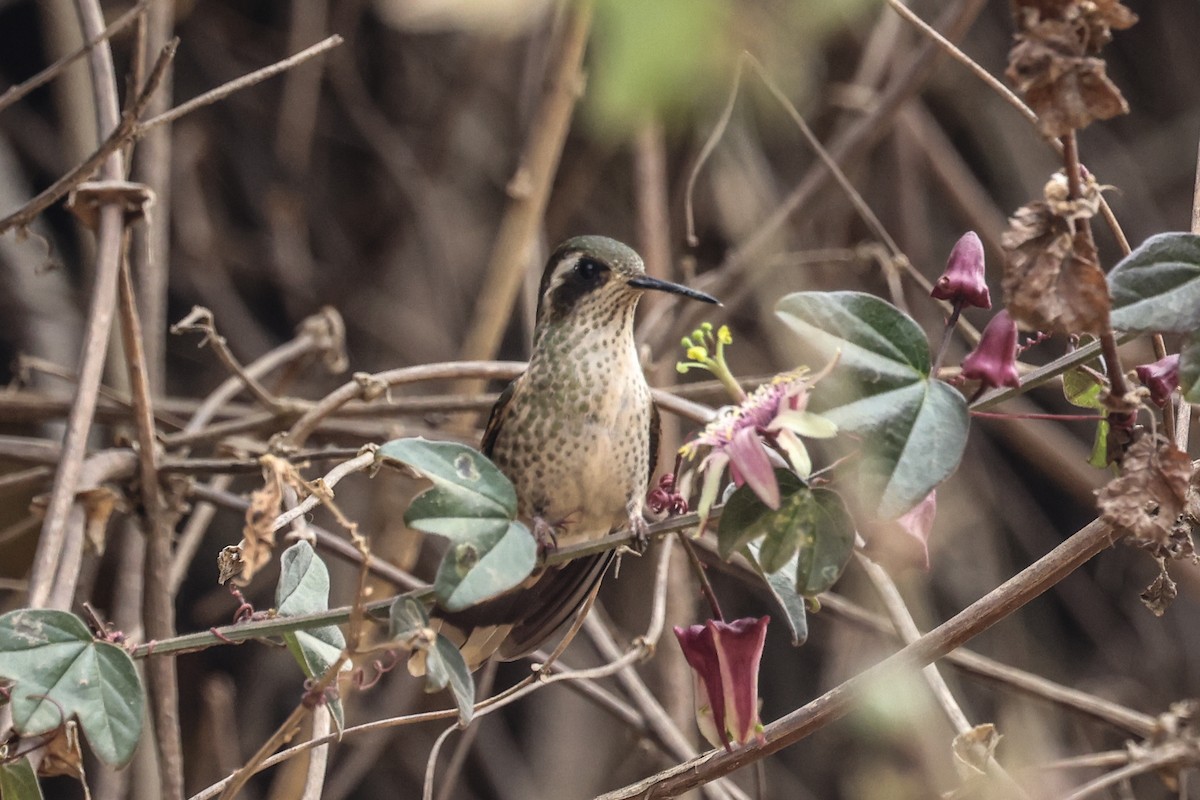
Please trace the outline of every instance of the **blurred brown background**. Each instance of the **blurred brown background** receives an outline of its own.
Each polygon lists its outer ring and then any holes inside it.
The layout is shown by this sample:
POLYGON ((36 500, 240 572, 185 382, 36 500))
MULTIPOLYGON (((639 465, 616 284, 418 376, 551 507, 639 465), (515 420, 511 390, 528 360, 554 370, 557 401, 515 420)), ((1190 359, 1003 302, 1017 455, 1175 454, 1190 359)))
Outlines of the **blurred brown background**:
MULTIPOLYGON (((347 41, 328 55, 183 118, 170 128, 169 179, 152 214, 169 226, 169 245, 156 255, 167 276, 167 323, 203 304, 244 363, 289 339, 302 320, 329 305, 343 317, 350 371, 371 371, 458 358, 563 18, 561 5, 544 0, 182 0, 175 5, 174 99, 179 102, 339 32, 347 41)), ((1011 210, 1037 196, 1059 161, 1024 119, 960 65, 943 56, 905 90, 897 112, 871 117, 926 45, 923 38, 881 3, 850 1, 599 0, 585 67, 588 77, 551 191, 539 242, 499 351, 502 358, 525 359, 537 282, 546 249, 571 234, 602 233, 631 243, 674 280, 720 281, 739 264, 746 269, 719 286, 736 340, 729 356, 739 373, 757 375, 795 366, 798 350, 770 310, 788 290, 852 288, 890 296, 888 272, 870 254, 871 235, 763 84, 747 73, 727 130, 695 184, 697 247, 684 242, 686 179, 728 96, 738 51, 754 52, 827 144, 844 140, 864 118, 876 120, 842 164, 916 268, 933 279, 960 233, 976 229, 987 246, 994 300, 999 300, 999 235, 1011 210), (793 187, 821 180, 777 227, 767 227, 793 187)), ((963 467, 942 492, 929 572, 899 566, 897 576, 921 625, 930 628, 1011 575, 1093 517, 1092 492, 1107 476, 1085 464, 1093 431, 1087 423, 985 421, 976 425, 963 467)), ((1143 609, 1137 595, 1156 573, 1150 558, 1118 547, 971 645, 1002 661, 1155 714, 1200 690, 1197 571, 1179 567, 1180 598, 1161 620, 1143 609)), ((1107 47, 1109 73, 1129 99, 1131 114, 1081 132, 1081 160, 1099 179, 1130 241, 1189 226, 1200 119, 1200 6, 1192 0, 1128 2, 1142 20, 1107 47)), ((669 763, 611 718, 563 688, 551 688, 482 723, 453 798, 586 798, 651 773, 669 763)), ((948 726, 917 683, 880 693, 868 707, 766 762, 766 797, 925 798, 955 787, 948 726)), ((44 366, 73 370, 90 282, 91 238, 59 205, 46 212, 27 238, 0 236, 0 376, 16 391, 69 399, 71 382, 44 366)), ((199 791, 245 760, 298 700, 300 675, 285 650, 252 644, 179 657, 188 791, 199 791)), ((0 214, 7 214, 90 153, 97 143, 86 67, 82 65, 0 114, 0 214)), ((1015 772, 1068 755, 1121 748, 1122 736, 1106 726, 947 670, 974 722, 994 721, 1006 736, 999 757, 1015 772)), ((773 622, 761 681, 765 721, 778 717, 881 657, 894 646, 826 612, 813 617, 808 645, 789 648, 780 618, 773 622)), ((437 726, 416 726, 352 739, 335 749, 324 797, 370 800, 417 793, 437 726)), ((73 5, 65 0, 0 0, 0 89, 21 81, 80 43, 73 5)), ((171 336, 151 319, 147 334, 163 352, 165 409, 183 419, 228 374, 195 335, 171 336)), ((238 514, 222 510, 215 518, 177 598, 178 627, 187 632, 226 622, 234 604, 215 584, 214 553, 241 536, 238 514)), ((345 483, 337 497, 387 558, 416 564, 398 523, 403 487, 388 476, 345 483)), ((1007 2, 916 2, 911 5, 927 21, 958 16, 970 22, 961 47, 992 74, 1002 75, 1013 29, 1007 2)), ((38 528, 26 519, 43 483, 0 494, 0 611, 19 606, 38 528)), ((397 669, 371 691, 346 698, 350 723, 444 705, 397 669)), ((627 563, 602 596, 625 641, 644 630, 651 565, 627 563)), ((691 737, 688 675, 668 638, 641 672, 691 737)), ((346 447, 441 427, 446 414, 353 419, 317 439, 346 447)), ((104 557, 90 557, 83 591, 113 616, 128 530, 118 514, 104 557)), ((66 406, 46 402, 36 414, 0 405, 0 433, 56 438, 66 406)), ((646 338, 658 385, 673 381, 681 324, 670 308, 646 338)), ((312 400, 343 383, 316 366, 274 379, 272 390, 312 400)), ((97 798, 152 797, 138 759, 126 780, 100 775, 97 798)), ((275 769, 247 787, 247 798, 291 798, 303 776, 275 769)), ((716 586, 733 614, 770 612, 767 599, 724 577, 716 586)), ((668 624, 688 624, 700 614, 686 570, 676 575, 668 624)), ((907 309, 933 334, 941 328, 939 311, 906 281, 907 309)), ((1050 798, 1096 773, 1053 771, 1038 779, 1050 798)), ((98 447, 130 434, 119 413, 104 415, 93 440, 98 447)), ((1057 389, 1046 387, 1012 409, 1067 410, 1057 389)), ((837 591, 874 607, 871 589, 852 566, 837 591)), ((349 600, 354 570, 334 563, 334 603, 349 600)), ((1117 797, 1173 797, 1150 775, 1117 797)), ((265 574, 247 592, 261 608, 271 605, 273 575, 265 574)), ((127 31, 113 40, 119 75, 130 64, 132 39, 127 31)), ((1027 354, 1034 363, 1061 353, 1065 343, 1052 340, 1027 354)), ((1118 258, 1112 237, 1097 227, 1105 268, 1118 258)), ((75 797, 73 783, 48 782, 47 797, 75 797)), ((236 479, 230 491, 246 492, 261 484, 253 471, 236 479)), ((1126 349, 1127 366, 1151 360, 1148 345, 1126 349)), ((516 681, 525 665, 501 667, 497 686, 516 681)), ((596 658, 581 644, 566 659, 582 665, 596 658)), ((108 382, 121 394, 123 370, 111 367, 108 382)), ((105 2, 109 21, 129 4, 105 2)), ((444 384, 395 394, 450 391, 444 384)))

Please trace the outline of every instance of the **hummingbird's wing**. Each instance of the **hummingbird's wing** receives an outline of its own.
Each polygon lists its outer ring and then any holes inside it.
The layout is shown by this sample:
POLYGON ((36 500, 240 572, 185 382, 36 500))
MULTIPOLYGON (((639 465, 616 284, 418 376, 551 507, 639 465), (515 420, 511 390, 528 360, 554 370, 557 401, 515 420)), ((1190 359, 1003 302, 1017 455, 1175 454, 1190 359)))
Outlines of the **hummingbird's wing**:
POLYGON ((485 427, 480 447, 481 452, 491 459, 502 421, 506 415, 518 382, 522 379, 523 375, 511 381, 501 393, 492 408, 485 427))

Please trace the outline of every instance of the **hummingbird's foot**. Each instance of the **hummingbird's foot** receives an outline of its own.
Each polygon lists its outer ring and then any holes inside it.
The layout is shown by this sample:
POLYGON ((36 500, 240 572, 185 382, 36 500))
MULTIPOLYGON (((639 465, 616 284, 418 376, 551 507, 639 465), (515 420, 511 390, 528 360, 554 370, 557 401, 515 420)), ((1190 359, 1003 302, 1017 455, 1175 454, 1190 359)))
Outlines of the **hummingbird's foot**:
POLYGON ((561 526, 556 526, 540 516, 534 516, 532 520, 532 533, 537 544, 539 557, 542 558, 558 549, 558 533, 561 526))
POLYGON ((632 535, 630 543, 630 548, 639 556, 645 553, 649 546, 649 536, 648 523, 640 512, 630 513, 629 524, 632 535))

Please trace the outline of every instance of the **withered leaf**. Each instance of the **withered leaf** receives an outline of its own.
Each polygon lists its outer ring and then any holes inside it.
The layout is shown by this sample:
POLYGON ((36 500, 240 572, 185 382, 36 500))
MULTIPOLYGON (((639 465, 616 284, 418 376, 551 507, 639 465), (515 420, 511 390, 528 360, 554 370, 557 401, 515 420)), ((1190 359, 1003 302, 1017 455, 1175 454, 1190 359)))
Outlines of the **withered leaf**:
POLYGON ((1113 527, 1115 532, 1133 537, 1135 544, 1166 546, 1171 540, 1176 519, 1184 509, 1192 467, 1190 458, 1168 441, 1143 435, 1129 447, 1122 463, 1122 474, 1108 483, 1097 495, 1102 519, 1113 527))
POLYGON ((961 780, 965 781, 987 774, 989 762, 994 758, 995 751, 1002 737, 992 723, 984 723, 956 736, 952 744, 952 750, 955 766, 961 780))
POLYGON ((41 749, 42 759, 38 767, 38 774, 43 777, 68 776, 80 780, 84 780, 84 765, 79 739, 78 724, 73 720, 67 720, 41 749))
POLYGON ((242 555, 242 550, 240 546, 231 545, 223 548, 218 554, 217 559, 219 584, 223 585, 232 579, 240 576, 244 566, 242 555))
POLYGON ((1141 594, 1140 598, 1144 605, 1156 616, 1161 617, 1176 597, 1178 593, 1176 584, 1167 571, 1166 558, 1158 558, 1160 573, 1141 594))
MULTIPOLYGON (((1105 276, 1097 263, 1094 245, 1084 232, 1073 236, 1067 216, 1054 212, 1065 202, 1055 199, 1043 199, 1023 206, 1009 219, 1009 228, 1002 235, 1002 244, 1005 254, 1005 267, 1002 283, 1008 311, 1020 327, 1056 333, 1102 333, 1109 328, 1110 300, 1105 276)), ((1086 216, 1085 197, 1078 201, 1068 202, 1070 216, 1086 216)))
POLYGON ((251 494, 250 503, 246 513, 242 541, 238 547, 241 559, 241 572, 234 582, 244 586, 271 559, 275 542, 274 519, 281 513, 285 475, 289 466, 286 461, 265 455, 261 460, 264 468, 264 487, 251 494))
POLYGON ((97 555, 102 555, 105 549, 107 526, 112 514, 118 507, 120 496, 117 492, 105 485, 80 492, 78 496, 82 501, 85 515, 85 539, 97 555))
POLYGON ((1116 0, 1095 0, 1081 3, 1074 0, 1018 0, 1016 12, 1018 30, 1005 74, 1037 114, 1039 127, 1045 136, 1058 137, 1087 126, 1091 121, 1106 119, 1128 112, 1128 106, 1120 91, 1107 76, 1105 62, 1094 55, 1111 40, 1111 30, 1127 28, 1136 22, 1136 16, 1116 0))

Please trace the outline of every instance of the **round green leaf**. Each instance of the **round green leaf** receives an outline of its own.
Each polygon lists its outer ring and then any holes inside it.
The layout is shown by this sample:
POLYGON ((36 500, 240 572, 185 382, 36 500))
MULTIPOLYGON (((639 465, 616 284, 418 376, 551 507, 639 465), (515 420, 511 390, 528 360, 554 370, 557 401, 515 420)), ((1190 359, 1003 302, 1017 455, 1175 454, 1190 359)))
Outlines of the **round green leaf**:
POLYGON ((1112 301, 1111 324, 1115 329, 1124 331, 1189 333, 1200 328, 1200 237, 1189 233, 1164 233, 1149 238, 1116 265, 1109 274, 1108 279, 1112 301))
POLYGON ((810 525, 803 530, 798 550, 795 587, 798 593, 805 596, 814 596, 831 588, 841 575, 853 552, 856 531, 854 523, 839 493, 826 489, 814 489, 811 493, 810 525))
POLYGON ((405 516, 406 524, 424 530, 422 524, 425 519, 452 517, 514 519, 517 507, 517 498, 512 484, 490 460, 474 449, 458 443, 426 440, 422 438, 409 438, 390 441, 379 448, 376 458, 393 460, 405 464, 433 482, 434 487, 416 498, 405 516))
POLYGON ((536 564, 537 549, 535 539, 522 524, 511 522, 490 525, 486 531, 481 530, 471 540, 453 541, 443 558, 434 582, 435 595, 440 606, 449 611, 459 611, 500 594, 518 585, 528 577, 536 564))
POLYGON ((14 727, 25 736, 50 732, 71 716, 77 718, 83 732, 97 756, 110 765, 121 766, 131 758, 141 732, 144 696, 138 674, 128 653, 114 644, 95 640, 82 620, 64 611, 45 609, 20 609, 0 616, 0 675, 13 681, 12 708, 14 727))

